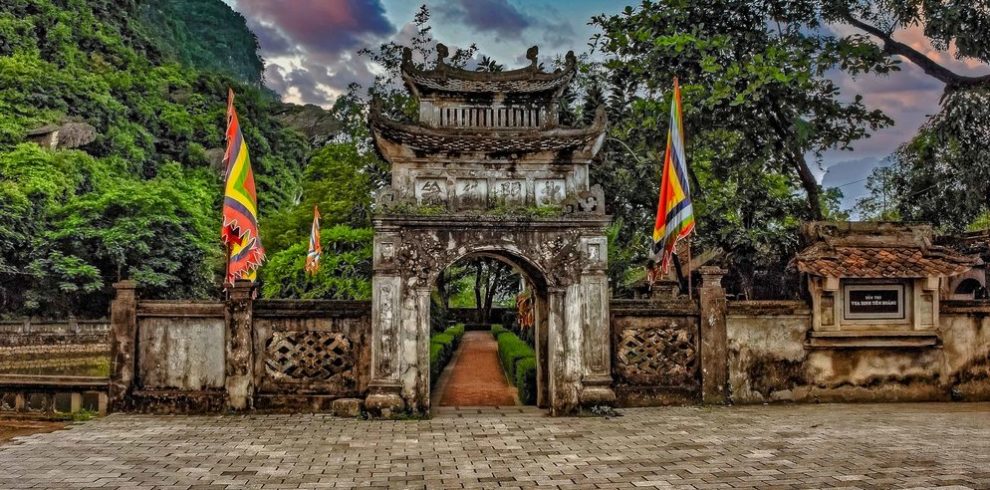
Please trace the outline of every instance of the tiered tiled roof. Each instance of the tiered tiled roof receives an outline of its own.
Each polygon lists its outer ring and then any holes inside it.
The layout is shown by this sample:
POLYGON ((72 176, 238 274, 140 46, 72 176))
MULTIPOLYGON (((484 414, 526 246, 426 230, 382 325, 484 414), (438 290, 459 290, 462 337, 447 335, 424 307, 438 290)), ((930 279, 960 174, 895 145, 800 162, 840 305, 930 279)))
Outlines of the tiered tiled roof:
POLYGON ((811 223, 805 231, 806 235, 816 241, 796 256, 794 262, 800 271, 823 277, 850 278, 910 278, 943 277, 959 275, 982 263, 978 257, 961 254, 947 247, 933 245, 931 227, 915 225, 900 225, 892 223, 848 223, 811 223))
POLYGON ((591 150, 605 134, 606 119, 604 110, 599 110, 592 125, 586 128, 558 128, 542 130, 526 129, 517 130, 457 129, 435 129, 420 125, 399 123, 381 115, 373 105, 371 120, 376 139, 381 138, 402 144, 412 149, 429 153, 523 153, 530 152, 579 150, 583 148, 591 150))
POLYGON ((576 70, 576 59, 573 52, 568 52, 565 58, 566 62, 564 69, 551 72, 544 72, 539 69, 537 58, 537 47, 532 47, 527 53, 527 58, 531 60, 531 65, 521 69, 499 72, 476 72, 453 67, 444 63, 448 49, 440 43, 437 48, 439 54, 436 67, 432 70, 426 71, 417 69, 412 61, 411 51, 405 49, 401 69, 403 79, 413 92, 417 94, 430 91, 441 92, 474 93, 505 93, 528 94, 562 90, 572 79, 576 70))
POLYGON ((918 278, 952 276, 964 273, 980 263, 979 259, 958 254, 944 247, 933 246, 926 249, 907 247, 832 247, 825 243, 818 243, 801 252, 795 260, 800 271, 823 277, 858 278, 918 278))

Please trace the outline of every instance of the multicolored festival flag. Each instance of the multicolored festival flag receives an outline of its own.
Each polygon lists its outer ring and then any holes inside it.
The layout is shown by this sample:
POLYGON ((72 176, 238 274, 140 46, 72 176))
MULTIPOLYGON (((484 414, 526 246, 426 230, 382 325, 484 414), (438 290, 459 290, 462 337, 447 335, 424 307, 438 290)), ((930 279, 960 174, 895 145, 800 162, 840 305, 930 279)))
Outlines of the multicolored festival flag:
POLYGON ((239 279, 256 280, 257 270, 265 258, 265 252, 259 237, 256 189, 247 146, 243 139, 234 105, 234 92, 230 90, 228 96, 228 125, 226 133, 227 147, 224 159, 226 166, 225 189, 221 237, 228 250, 226 281, 230 284, 239 279))
POLYGON ((695 222, 690 195, 684 137, 680 88, 676 77, 674 83, 674 91, 671 110, 671 118, 663 167, 657 215, 653 236, 655 254, 660 255, 660 264, 664 274, 669 270, 669 264, 677 241, 688 236, 694 230, 695 222))
POLYGON ((319 222, 320 214, 316 205, 314 205, 314 217, 311 230, 311 234, 308 253, 306 258, 305 271, 310 274, 315 275, 319 269, 322 250, 320 242, 320 233, 319 222))

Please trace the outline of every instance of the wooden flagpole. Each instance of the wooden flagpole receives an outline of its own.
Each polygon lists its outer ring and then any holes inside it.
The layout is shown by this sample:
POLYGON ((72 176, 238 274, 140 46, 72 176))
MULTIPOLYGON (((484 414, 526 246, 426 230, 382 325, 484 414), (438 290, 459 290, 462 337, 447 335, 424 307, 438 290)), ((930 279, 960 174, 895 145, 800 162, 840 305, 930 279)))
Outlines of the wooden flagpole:
POLYGON ((689 300, 693 300, 693 289, 692 268, 691 261, 692 263, 691 248, 691 236, 689 235, 687 239, 687 276, 688 286, 689 300))

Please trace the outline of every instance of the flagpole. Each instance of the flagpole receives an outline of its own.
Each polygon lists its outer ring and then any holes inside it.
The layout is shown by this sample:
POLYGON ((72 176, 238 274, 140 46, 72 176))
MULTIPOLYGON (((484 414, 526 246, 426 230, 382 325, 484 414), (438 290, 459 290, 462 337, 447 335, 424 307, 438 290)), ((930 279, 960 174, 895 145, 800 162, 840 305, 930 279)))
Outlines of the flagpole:
POLYGON ((227 284, 230 276, 229 269, 230 271, 230 259, 232 251, 232 245, 226 242, 225 247, 226 254, 225 261, 225 275, 223 281, 224 284, 227 284))
POLYGON ((690 234, 687 238, 687 274, 688 286, 689 300, 693 300, 693 287, 692 270, 691 261, 692 263, 691 254, 691 238, 690 234))

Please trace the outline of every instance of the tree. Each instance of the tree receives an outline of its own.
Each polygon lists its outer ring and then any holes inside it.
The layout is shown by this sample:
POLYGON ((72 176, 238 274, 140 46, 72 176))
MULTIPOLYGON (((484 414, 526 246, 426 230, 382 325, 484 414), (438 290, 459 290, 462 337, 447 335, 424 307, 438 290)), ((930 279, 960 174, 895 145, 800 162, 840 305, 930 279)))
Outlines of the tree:
POLYGON ((482 56, 475 71, 482 72, 496 73, 504 71, 504 65, 498 63, 493 59, 487 56, 482 56))
POLYGON ((945 231, 961 231, 982 213, 990 209, 990 191, 987 169, 990 120, 990 71, 977 75, 959 73, 940 61, 897 39, 903 29, 920 28, 935 50, 959 59, 975 60, 990 70, 990 9, 985 1, 877 0, 805 0, 796 4, 796 10, 812 29, 838 22, 856 28, 859 32, 842 38, 845 42, 862 50, 871 50, 896 62, 902 59, 917 66, 927 75, 945 84, 940 112, 932 117, 912 140, 899 148, 892 157, 890 168, 875 171, 870 182, 871 195, 860 202, 860 209, 873 217, 893 217, 934 223, 945 231), (876 203, 887 203, 878 215, 875 208, 876 203))
POLYGON ((143 298, 217 296, 223 264, 218 237, 223 143, 227 89, 235 89, 242 128, 251 150, 263 218, 295 204, 310 146, 304 137, 275 118, 281 104, 269 91, 234 80, 231 76, 198 70, 175 49, 191 55, 224 52, 223 43, 237 38, 238 53, 223 61, 230 68, 259 65, 254 37, 243 24, 231 23, 213 36, 186 36, 179 32, 203 21, 189 17, 206 10, 237 17, 221 0, 200 0, 190 9, 172 7, 194 3, 186 0, 167 0, 150 5, 130 0, 9 0, 0 5, 0 147, 0 314, 83 314, 103 317, 112 292, 109 284, 122 278, 137 279, 143 298), (82 121, 95 128, 95 139, 77 150, 45 149, 24 141, 26 132, 46 124, 60 125, 82 121), (165 36, 141 14, 141 8, 168 10, 182 46, 163 46, 165 36))
POLYGON ((788 12, 794 19, 805 21, 809 27, 816 28, 829 23, 841 23, 850 25, 864 34, 845 36, 844 41, 863 50, 872 45, 885 56, 899 56, 918 66, 928 75, 946 84, 948 90, 990 87, 990 74, 973 76, 957 73, 911 46, 895 39, 898 29, 920 27, 935 49, 945 52, 954 51, 954 57, 990 62, 990 9, 985 1, 952 0, 946 1, 920 0, 800 0, 793 3, 788 12))
MULTIPOLYGON (((589 67, 589 87, 606 86, 610 131, 600 164, 594 167, 592 178, 605 186, 612 213, 622 219, 626 228, 617 239, 645 251, 647 243, 633 241, 652 227, 670 104, 670 82, 676 75, 683 87, 688 151, 699 226, 698 245, 724 249, 734 266, 733 272, 751 283, 758 267, 782 270, 796 243, 792 237, 799 219, 822 219, 826 202, 805 157, 835 148, 846 149, 873 130, 892 123, 883 113, 866 109, 857 95, 851 102, 842 102, 838 88, 826 74, 836 66, 850 66, 861 72, 887 73, 893 65, 873 52, 854 49, 847 43, 808 32, 799 21, 773 17, 772 2, 733 0, 702 2, 666 0, 643 2, 638 10, 628 7, 619 15, 594 17, 591 22, 603 30, 593 44, 607 57, 601 68, 589 67), (805 206, 794 206, 800 191, 804 191, 805 206)), ((585 91, 585 99, 602 99, 599 89, 585 91)))

